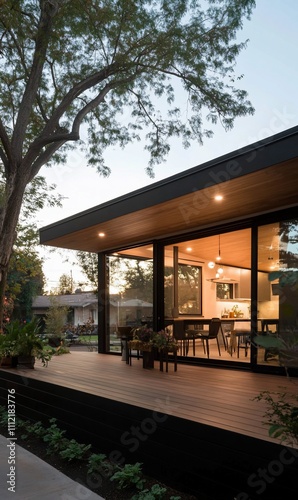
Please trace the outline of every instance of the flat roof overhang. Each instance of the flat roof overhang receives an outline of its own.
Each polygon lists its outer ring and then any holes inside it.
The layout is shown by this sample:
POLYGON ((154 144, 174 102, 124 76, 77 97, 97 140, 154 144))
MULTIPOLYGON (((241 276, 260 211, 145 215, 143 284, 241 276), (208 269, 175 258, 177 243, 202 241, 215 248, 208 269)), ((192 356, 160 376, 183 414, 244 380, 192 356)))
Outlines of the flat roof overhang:
POLYGON ((292 207, 298 207, 298 126, 279 134, 170 177, 72 216, 40 229, 40 244, 51 246, 97 253, 131 245, 141 244, 152 240, 194 231, 201 228, 237 220, 292 207), (219 193, 224 199, 219 203, 213 198, 219 193), (100 232, 104 233, 105 237, 99 237, 100 232))

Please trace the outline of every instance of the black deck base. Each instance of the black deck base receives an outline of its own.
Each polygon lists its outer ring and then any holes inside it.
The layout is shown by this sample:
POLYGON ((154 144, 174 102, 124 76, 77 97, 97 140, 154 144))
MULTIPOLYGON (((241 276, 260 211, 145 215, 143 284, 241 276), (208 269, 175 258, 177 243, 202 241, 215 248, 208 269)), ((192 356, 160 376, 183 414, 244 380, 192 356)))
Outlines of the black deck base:
POLYGON ((105 453, 112 460, 120 464, 142 462, 144 472, 175 488, 192 493, 202 500, 272 500, 272 498, 297 498, 297 480, 298 450, 290 450, 281 446, 235 433, 172 416, 171 411, 171 401, 157 401, 155 409, 149 410, 21 376, 8 370, 0 370, 0 404, 6 406, 8 389, 15 389, 17 416, 47 423, 49 418, 56 417, 59 427, 67 430, 70 436, 85 444, 91 443, 95 452, 105 453))

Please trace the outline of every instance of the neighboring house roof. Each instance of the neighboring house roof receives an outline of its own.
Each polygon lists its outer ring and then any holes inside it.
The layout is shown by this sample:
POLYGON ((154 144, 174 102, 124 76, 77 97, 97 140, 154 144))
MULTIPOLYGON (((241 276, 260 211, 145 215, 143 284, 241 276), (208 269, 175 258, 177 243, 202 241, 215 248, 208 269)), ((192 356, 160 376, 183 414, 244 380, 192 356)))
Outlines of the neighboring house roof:
POLYGON ((132 307, 137 308, 135 307, 146 308, 153 308, 153 304, 139 299, 128 299, 130 300, 118 301, 112 300, 111 299, 110 304, 118 307, 132 307))
POLYGON ((40 243, 58 247, 94 252, 113 250, 124 245, 141 244, 161 237, 174 236, 203 227, 208 227, 286 208, 298 206, 297 190, 298 180, 298 126, 290 129, 243 148, 130 193, 40 229, 40 243), (220 206, 214 202, 214 196, 219 192, 225 197, 225 203, 220 206), (105 237, 99 238, 98 232, 105 232, 105 237))
MULTIPOLYGON (((65 306, 74 308, 77 307, 86 307, 90 305, 97 305, 98 301, 97 297, 92 293, 83 293, 79 294, 59 295, 55 296, 55 301, 61 306, 65 306)), ((32 309, 42 309, 49 308, 52 304, 52 296, 43 295, 45 296, 38 296, 33 300, 32 309)))

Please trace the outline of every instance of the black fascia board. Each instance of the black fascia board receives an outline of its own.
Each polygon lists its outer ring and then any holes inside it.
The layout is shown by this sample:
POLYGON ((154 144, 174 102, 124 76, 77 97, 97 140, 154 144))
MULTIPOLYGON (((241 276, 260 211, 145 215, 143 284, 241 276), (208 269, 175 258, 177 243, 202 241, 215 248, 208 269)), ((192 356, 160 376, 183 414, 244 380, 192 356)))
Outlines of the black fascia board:
POLYGON ((90 227, 139 210, 183 196, 195 191, 199 191, 213 185, 219 184, 263 169, 294 158, 298 156, 298 125, 280 133, 252 144, 243 148, 177 174, 104 203, 51 224, 40 229, 40 243, 42 244, 53 239, 90 227))

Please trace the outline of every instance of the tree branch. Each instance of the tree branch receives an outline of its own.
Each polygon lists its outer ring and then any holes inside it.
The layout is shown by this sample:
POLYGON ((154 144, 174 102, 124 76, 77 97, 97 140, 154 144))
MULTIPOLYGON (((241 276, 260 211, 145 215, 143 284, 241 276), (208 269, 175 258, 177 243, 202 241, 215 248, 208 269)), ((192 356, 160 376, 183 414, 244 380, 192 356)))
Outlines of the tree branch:
POLYGON ((65 144, 66 140, 61 141, 60 139, 60 142, 53 142, 41 153, 33 164, 31 168, 30 176, 29 177, 28 182, 29 184, 32 180, 37 174, 42 166, 46 164, 52 157, 55 153, 57 151, 65 144))
POLYGON ((37 94, 44 65, 48 45, 52 31, 53 19, 59 8, 60 0, 40 0, 40 6, 41 10, 36 37, 35 48, 31 70, 19 109, 18 115, 12 139, 12 148, 14 152, 18 152, 19 156, 18 160, 21 161, 21 153, 27 126, 30 118, 31 110, 37 94))
POLYGON ((7 168, 8 170, 8 164, 10 163, 11 159, 11 146, 9 138, 2 121, 0 117, 0 139, 2 143, 3 147, 3 150, 1 147, 0 151, 0 155, 4 165, 6 175, 8 173, 7 168))
POLYGON ((98 107, 110 90, 124 83, 128 83, 134 78, 132 77, 124 79, 116 80, 107 84, 102 90, 93 100, 89 102, 79 111, 74 120, 71 132, 62 133, 58 133, 54 135, 50 135, 49 137, 43 137, 44 133, 38 140, 36 140, 28 152, 24 159, 26 164, 30 164, 34 161, 31 170, 30 178, 32 179, 38 172, 42 165, 49 161, 51 157, 61 146, 67 142, 79 140, 80 136, 79 133, 81 124, 86 115, 94 109, 98 107), (40 150, 48 145, 45 151, 38 156, 40 150))

